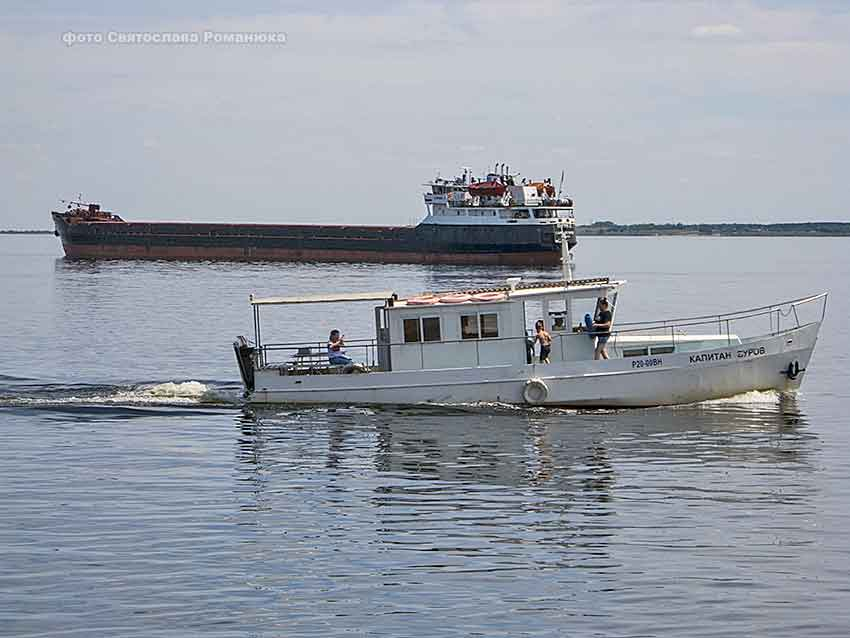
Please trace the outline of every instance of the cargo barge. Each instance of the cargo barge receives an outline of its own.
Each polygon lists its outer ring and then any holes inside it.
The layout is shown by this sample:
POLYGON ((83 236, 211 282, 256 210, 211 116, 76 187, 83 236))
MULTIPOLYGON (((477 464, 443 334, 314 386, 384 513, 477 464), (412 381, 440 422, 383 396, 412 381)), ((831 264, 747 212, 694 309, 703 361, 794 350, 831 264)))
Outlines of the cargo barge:
POLYGON ((534 181, 509 173, 504 165, 497 165, 494 171, 476 179, 466 167, 455 179, 436 179, 426 184, 429 189, 424 195, 427 216, 416 226, 213 223, 183 222, 127 222, 118 214, 103 210, 98 203, 69 202, 64 212, 52 212, 55 228, 68 258, 289 261, 520 265, 555 265, 560 263, 560 241, 566 240, 570 249, 576 244, 573 200, 556 192, 550 179, 534 181))

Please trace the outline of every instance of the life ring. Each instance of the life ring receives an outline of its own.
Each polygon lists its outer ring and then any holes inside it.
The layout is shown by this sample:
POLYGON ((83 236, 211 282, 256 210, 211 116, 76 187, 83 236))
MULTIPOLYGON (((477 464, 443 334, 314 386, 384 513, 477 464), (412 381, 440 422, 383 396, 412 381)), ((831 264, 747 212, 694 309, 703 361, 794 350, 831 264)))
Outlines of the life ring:
POLYGON ((540 378, 535 378, 527 381, 523 389, 523 397, 526 402, 531 405, 540 405, 544 403, 548 397, 548 387, 540 378))
POLYGON ((505 297, 505 293, 501 292, 485 292, 483 293, 476 294, 471 297, 471 301, 481 302, 502 301, 505 297))
POLYGON ((438 298, 434 296, 422 296, 418 297, 414 297, 407 300, 407 305, 415 306, 418 305, 431 305, 437 303, 438 298))
POLYGON ((442 303, 451 304, 462 303, 470 301, 471 297, 469 294, 451 294, 439 298, 439 302, 442 303))

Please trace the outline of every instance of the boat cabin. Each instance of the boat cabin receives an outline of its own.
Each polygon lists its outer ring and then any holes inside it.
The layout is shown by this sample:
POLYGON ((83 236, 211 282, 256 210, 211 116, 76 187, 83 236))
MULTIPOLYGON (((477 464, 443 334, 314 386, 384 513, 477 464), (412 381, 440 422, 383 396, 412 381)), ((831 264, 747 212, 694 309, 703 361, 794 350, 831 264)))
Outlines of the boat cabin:
POLYGON ((381 327, 386 329, 383 352, 379 365, 382 369, 407 370, 493 366, 532 362, 530 351, 533 347, 534 325, 541 318, 552 338, 550 361, 592 359, 594 343, 585 333, 580 339, 570 338, 584 331, 584 313, 594 316, 599 298, 610 298, 611 312, 615 313, 617 290, 624 282, 600 278, 563 283, 525 284, 513 279, 506 287, 459 292, 427 294, 394 302, 381 309, 381 327))

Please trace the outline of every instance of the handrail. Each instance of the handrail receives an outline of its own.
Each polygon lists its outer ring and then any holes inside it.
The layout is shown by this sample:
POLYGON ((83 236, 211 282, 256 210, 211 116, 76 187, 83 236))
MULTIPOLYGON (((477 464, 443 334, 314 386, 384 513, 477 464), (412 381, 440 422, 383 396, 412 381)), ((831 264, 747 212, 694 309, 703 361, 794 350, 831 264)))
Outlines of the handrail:
MULTIPOLYGON (((299 347, 316 347, 325 352, 328 346, 328 342, 314 341, 300 341, 298 342, 274 343, 264 343, 261 347, 267 347, 271 349, 286 349, 299 347)), ((374 344, 378 341, 374 338, 368 338, 364 339, 347 339, 343 342, 346 347, 362 346, 374 344)))
MULTIPOLYGON (((770 305, 752 308, 731 312, 685 317, 654 321, 632 322, 618 322, 618 325, 624 325, 633 326, 664 323, 668 324, 672 323, 677 324, 687 321, 692 321, 706 319, 747 318, 747 317, 735 317, 747 313, 753 313, 766 310, 771 311, 786 306, 797 306, 827 298, 829 293, 823 292, 816 295, 775 303, 770 305)), ((760 316, 764 313, 747 316, 760 316)))
MULTIPOLYGON (((724 323, 728 325, 732 321, 740 321, 753 318, 773 315, 772 309, 767 311, 744 315, 745 314, 735 316, 729 315, 716 315, 700 320, 688 321, 668 321, 636 323, 620 323, 619 326, 627 326, 626 328, 617 330, 617 332, 624 333, 628 333, 646 330, 676 328, 681 328, 718 323, 722 332, 722 327, 724 323)), ((772 321, 771 323, 771 331, 773 330, 772 321)), ((797 324, 799 328, 799 322, 797 324)))
MULTIPOLYGON (((287 364, 300 365, 314 367, 318 366, 318 361, 328 359, 328 343, 319 341, 305 341, 276 344, 272 343, 263 344, 258 347, 260 364, 263 366, 287 364), (269 353, 289 354, 290 356, 284 361, 270 361, 269 353), (308 353, 298 354, 303 349, 309 349, 308 353)), ((365 357, 367 365, 372 366, 377 365, 378 357, 378 341, 374 339, 353 339, 345 341, 346 354, 365 357)))

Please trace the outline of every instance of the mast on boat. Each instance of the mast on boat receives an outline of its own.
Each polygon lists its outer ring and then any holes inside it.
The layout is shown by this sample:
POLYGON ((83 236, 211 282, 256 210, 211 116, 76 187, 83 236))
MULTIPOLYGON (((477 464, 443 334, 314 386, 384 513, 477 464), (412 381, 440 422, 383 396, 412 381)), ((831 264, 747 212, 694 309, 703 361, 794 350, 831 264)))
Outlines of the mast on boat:
POLYGON ((565 282, 573 281, 573 264, 572 255, 569 249, 567 229, 561 228, 558 234, 558 241, 560 242, 561 252, 561 257, 562 275, 565 282))

